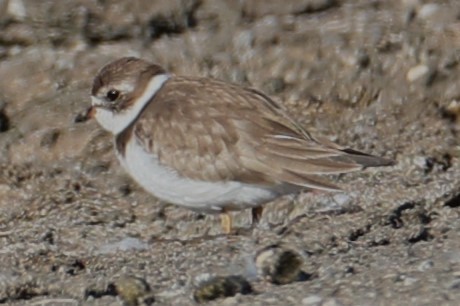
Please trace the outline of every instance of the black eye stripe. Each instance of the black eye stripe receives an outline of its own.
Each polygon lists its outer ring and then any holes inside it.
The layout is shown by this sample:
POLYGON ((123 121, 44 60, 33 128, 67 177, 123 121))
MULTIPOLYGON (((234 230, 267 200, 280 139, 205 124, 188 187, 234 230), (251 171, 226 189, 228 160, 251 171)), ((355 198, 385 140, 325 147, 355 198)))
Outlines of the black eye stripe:
POLYGON ((117 100, 118 96, 119 98, 120 92, 118 90, 112 89, 113 90, 109 90, 106 94, 106 96, 107 100, 112 102, 116 100, 117 100))

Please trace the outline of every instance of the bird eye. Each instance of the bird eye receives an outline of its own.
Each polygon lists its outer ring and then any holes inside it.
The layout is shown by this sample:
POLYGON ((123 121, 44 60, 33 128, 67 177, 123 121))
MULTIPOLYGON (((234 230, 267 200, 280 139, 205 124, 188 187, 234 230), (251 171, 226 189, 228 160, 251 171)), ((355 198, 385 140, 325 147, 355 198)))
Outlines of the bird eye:
POLYGON ((119 91, 112 89, 107 92, 106 97, 109 101, 113 102, 114 101, 119 97, 120 93, 119 91))

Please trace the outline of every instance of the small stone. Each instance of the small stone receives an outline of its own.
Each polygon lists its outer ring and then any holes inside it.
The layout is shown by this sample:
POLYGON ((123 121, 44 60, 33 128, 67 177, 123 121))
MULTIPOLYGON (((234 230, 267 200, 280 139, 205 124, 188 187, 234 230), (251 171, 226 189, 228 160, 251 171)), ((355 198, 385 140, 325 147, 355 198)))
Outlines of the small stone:
POLYGON ((329 299, 325 301, 322 305, 323 306, 338 306, 343 305, 335 299, 329 299))
POLYGON ((422 156, 417 156, 413 158, 413 162, 417 167, 422 168, 422 169, 426 167, 426 157, 422 156))
POLYGON ((102 245, 100 248, 99 253, 104 254, 108 254, 115 253, 119 251, 143 250, 147 249, 148 245, 144 242, 136 238, 130 237, 126 237, 120 241, 108 244, 102 245))
POLYGON ((446 107, 442 107, 441 110, 441 114, 443 118, 447 119, 452 122, 458 122, 458 120, 460 113, 460 101, 454 100, 453 99, 446 107))
POLYGON ((272 77, 274 78, 270 78, 264 85, 265 91, 270 94, 278 94, 282 92, 286 88, 286 84, 283 78, 281 77, 272 77))
POLYGON ((253 31, 247 30, 245 30, 238 33, 233 36, 233 45, 236 50, 240 52, 243 52, 252 48, 254 43, 254 35, 253 31))
POLYGON ((209 273, 202 273, 195 276, 195 283, 202 284, 209 281, 210 280, 215 276, 209 273))
POLYGON ((421 263, 420 263, 418 267, 417 266, 418 271, 423 272, 424 272, 430 269, 434 266, 434 264, 432 260, 426 260, 421 263))
POLYGON ((446 109, 451 112, 454 113, 460 113, 460 101, 454 100, 450 102, 446 109))
POLYGON ((123 276, 114 282, 115 290, 117 294, 122 300, 124 305, 129 306, 136 306, 140 304, 139 301, 150 301, 154 300, 151 291, 150 285, 142 278, 131 276, 123 276))
POLYGON ((416 66, 415 66, 410 69, 409 70, 406 77, 409 82, 413 82, 421 78, 427 74, 428 74, 429 70, 430 70, 428 66, 421 64, 416 66))
POLYGON ((417 282, 418 280, 417 278, 407 277, 405 277, 403 281, 403 285, 406 286, 410 286, 417 282))
POLYGON ((333 200, 337 205, 342 207, 346 205, 351 201, 351 197, 348 194, 344 193, 336 193, 338 194, 334 194, 332 197, 333 200))
POLYGON ((432 3, 427 3, 422 6, 418 12, 418 17, 424 19, 426 19, 434 15, 439 9, 439 5, 432 3))
POLYGON ((196 302, 200 303, 226 297, 231 297, 240 294, 244 295, 249 294, 253 292, 251 285, 249 283, 244 277, 236 275, 230 276, 219 276, 211 278, 199 285, 195 291, 193 295, 196 302))
POLYGON ((256 254, 255 262, 259 276, 275 284, 286 284, 301 280, 303 274, 301 268, 303 261, 300 255, 294 251, 285 249, 277 245, 272 245, 263 249, 256 254))
POLYGON ((22 0, 9 0, 7 5, 7 9, 6 10, 8 15, 12 17, 15 20, 19 21, 23 20, 26 16, 26 9, 24 4, 22 0))
POLYGON ((302 305, 319 305, 322 301, 323 300, 322 297, 316 295, 312 295, 312 296, 307 297, 303 299, 302 300, 302 305))

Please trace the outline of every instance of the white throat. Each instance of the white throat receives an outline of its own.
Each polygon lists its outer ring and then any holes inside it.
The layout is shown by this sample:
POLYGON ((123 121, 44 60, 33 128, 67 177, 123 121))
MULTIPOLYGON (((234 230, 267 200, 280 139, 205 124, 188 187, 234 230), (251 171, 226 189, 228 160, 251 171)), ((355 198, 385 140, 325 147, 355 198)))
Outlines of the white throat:
MULTIPOLYGON (((119 113, 115 113, 100 107, 98 107, 96 112, 95 117, 99 124, 106 130, 115 135, 118 134, 128 127, 139 115, 146 105, 170 77, 168 74, 160 74, 155 76, 150 80, 141 96, 137 100, 131 107, 119 113)), ((101 103, 97 97, 92 96, 92 105, 100 105, 101 103)))

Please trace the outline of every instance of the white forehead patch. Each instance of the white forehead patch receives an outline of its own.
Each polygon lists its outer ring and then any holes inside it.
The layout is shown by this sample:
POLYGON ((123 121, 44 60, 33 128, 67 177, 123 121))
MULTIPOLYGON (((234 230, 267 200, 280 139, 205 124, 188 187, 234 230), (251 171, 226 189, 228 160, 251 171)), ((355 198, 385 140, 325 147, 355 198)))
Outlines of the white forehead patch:
MULTIPOLYGON (((136 99, 135 103, 132 104, 130 108, 117 113, 111 111, 97 106, 95 117, 99 124, 106 130, 115 135, 120 133, 126 128, 135 120, 146 105, 154 96, 157 92, 170 77, 170 74, 160 74, 151 78, 144 91, 141 96, 136 99)), ((95 106, 102 105, 103 101, 102 98, 92 96, 92 105, 95 106)), ((124 91, 126 88, 128 92, 134 90, 133 86, 126 83, 124 89, 117 85, 117 90, 124 91), (130 85, 131 89, 127 89, 130 85)))

